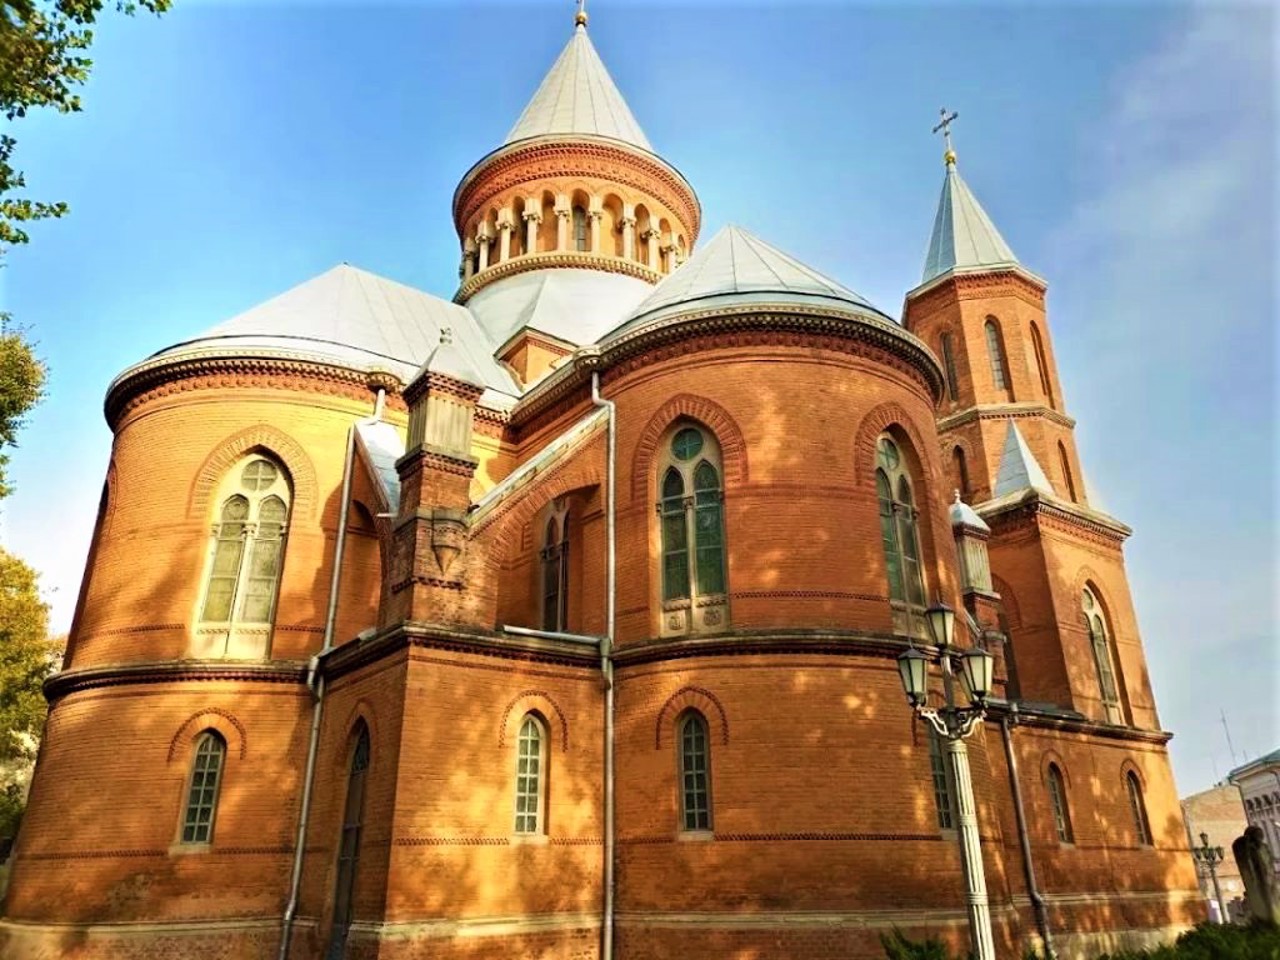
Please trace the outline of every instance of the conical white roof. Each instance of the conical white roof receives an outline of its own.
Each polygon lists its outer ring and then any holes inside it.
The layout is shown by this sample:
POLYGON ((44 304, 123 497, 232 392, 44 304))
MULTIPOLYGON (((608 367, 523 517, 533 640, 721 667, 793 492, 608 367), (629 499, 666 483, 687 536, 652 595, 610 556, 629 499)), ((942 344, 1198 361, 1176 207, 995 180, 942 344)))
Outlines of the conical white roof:
POLYGON ((441 343, 441 330, 448 327, 453 336, 450 355, 459 360, 460 374, 482 386, 514 396, 520 395, 509 374, 492 358, 492 345, 469 312, 463 307, 343 263, 189 340, 163 350, 151 359, 176 358, 192 355, 240 356, 281 355, 309 357, 359 370, 384 369, 408 380, 441 343))
POLYGON ((860 295, 737 226, 730 225, 723 228, 684 264, 658 284, 650 295, 638 305, 625 325, 614 333, 692 309, 741 303, 750 304, 796 302, 856 309, 889 318, 860 295))
POLYGON ((950 270, 1018 265, 1017 259, 958 172, 954 162, 948 162, 921 283, 925 283, 950 270))
POLYGON ((506 138, 506 144, 530 138, 554 134, 578 134, 605 137, 625 142, 652 152, 652 147, 622 97, 589 38, 585 25, 578 24, 572 37, 506 138))
POLYGON ((1014 421, 1009 419, 1008 429, 993 492, 993 499, 1030 489, 1053 496, 1053 488, 1014 421))

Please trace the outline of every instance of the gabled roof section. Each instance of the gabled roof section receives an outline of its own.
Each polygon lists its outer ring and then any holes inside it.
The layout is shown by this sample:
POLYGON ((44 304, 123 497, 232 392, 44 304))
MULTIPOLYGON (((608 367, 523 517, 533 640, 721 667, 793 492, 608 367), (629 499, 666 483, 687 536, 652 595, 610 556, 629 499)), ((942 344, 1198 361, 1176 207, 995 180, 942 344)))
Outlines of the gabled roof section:
POLYGON ((358 370, 387 370, 407 382, 438 346, 443 328, 453 331, 453 348, 486 389, 517 398, 521 392, 505 369, 493 359, 491 341, 464 307, 343 263, 191 339, 158 352, 147 363, 191 356, 289 356, 335 364, 358 370))
POLYGON ((721 230, 683 265, 659 283, 635 309, 626 323, 606 337, 606 341, 630 328, 655 322, 664 317, 697 309, 740 304, 799 303, 869 312, 891 319, 860 295, 737 226, 729 225, 721 230))
POLYGON ((614 83, 588 36, 585 24, 579 22, 572 37, 507 136, 505 143, 554 134, 577 134, 610 138, 653 152, 649 142, 614 83))
POLYGON ((949 271, 1004 267, 1019 265, 1015 256, 958 172, 953 159, 949 159, 921 281, 925 283, 949 271))
POLYGON ((1008 422, 1008 429, 993 492, 993 499, 1031 489, 1055 497, 1052 486, 1014 422, 1011 418, 1008 422))

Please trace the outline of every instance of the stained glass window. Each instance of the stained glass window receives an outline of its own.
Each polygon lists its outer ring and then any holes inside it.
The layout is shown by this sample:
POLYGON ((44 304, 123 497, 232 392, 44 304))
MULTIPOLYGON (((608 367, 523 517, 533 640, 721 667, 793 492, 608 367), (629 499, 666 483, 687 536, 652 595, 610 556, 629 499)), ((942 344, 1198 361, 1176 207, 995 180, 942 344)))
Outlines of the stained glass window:
POLYGON ((711 830, 711 814, 709 800, 709 760, 707 727, 705 719, 698 712, 690 711, 683 716, 679 727, 680 755, 681 803, 683 830, 711 830))
POLYGON ((662 489, 661 513, 663 552, 663 600, 671 600, 689 597, 690 592, 689 562, 686 511, 684 500, 685 485, 683 477, 675 467, 670 467, 665 474, 662 489))
POLYGON ((213 731, 206 731, 199 736, 192 768, 182 832, 182 843, 211 843, 219 791, 221 774, 226 748, 225 742, 219 734, 213 731))

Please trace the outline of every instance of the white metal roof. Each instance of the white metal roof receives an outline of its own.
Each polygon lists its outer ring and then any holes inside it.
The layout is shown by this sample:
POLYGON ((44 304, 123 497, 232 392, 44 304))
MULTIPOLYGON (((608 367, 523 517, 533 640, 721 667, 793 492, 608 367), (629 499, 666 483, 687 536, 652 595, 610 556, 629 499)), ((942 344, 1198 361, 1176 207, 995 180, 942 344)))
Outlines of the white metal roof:
POLYGON ((505 143, 552 134, 580 134, 605 137, 625 142, 652 152, 652 147, 618 90, 588 36, 585 26, 580 24, 508 135, 505 143))
POLYGON ((407 382, 439 345, 441 328, 449 328, 453 335, 452 350, 460 356, 460 371, 468 380, 479 379, 489 393, 519 397, 520 391, 509 374, 492 356, 493 345, 466 308, 343 263, 189 340, 162 350, 149 360, 197 356, 239 356, 280 355, 310 357, 360 370, 385 369, 407 382))
POLYGON ((723 228, 685 263, 658 284, 647 298, 636 307, 625 325, 611 333, 610 338, 638 326, 647 326, 675 314, 706 307, 771 303, 799 303, 833 306, 878 314, 886 320, 890 318, 860 295, 737 226, 730 225, 723 228))
POLYGON ((1052 486, 1013 420, 1010 420, 993 493, 993 499, 1028 489, 1033 489, 1051 496, 1055 495, 1052 486))
POLYGON ((958 172, 954 162, 948 162, 946 172, 921 281, 925 283, 953 269, 1019 265, 1017 259, 958 172))
POLYGON ((382 500, 381 506, 390 514, 397 514, 399 509, 400 481, 395 462, 405 454, 405 444, 396 428, 385 421, 362 421, 356 424, 357 445, 372 482, 382 500))

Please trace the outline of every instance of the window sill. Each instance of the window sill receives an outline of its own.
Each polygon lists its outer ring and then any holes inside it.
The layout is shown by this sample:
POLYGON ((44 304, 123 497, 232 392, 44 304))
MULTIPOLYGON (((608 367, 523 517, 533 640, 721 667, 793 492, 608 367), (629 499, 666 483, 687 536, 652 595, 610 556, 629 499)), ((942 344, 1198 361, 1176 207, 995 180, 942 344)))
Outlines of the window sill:
POLYGON ((513 834, 510 838, 511 845, 516 846, 530 845, 533 846, 544 846, 549 844, 549 837, 545 834, 513 834))
POLYGON ((715 835, 713 830, 683 830, 678 832, 677 837, 677 842, 710 842, 715 840, 715 835))
POLYGON ((206 855, 212 852, 212 841, 207 842, 179 842, 172 844, 169 848, 168 852, 170 856, 206 855))

